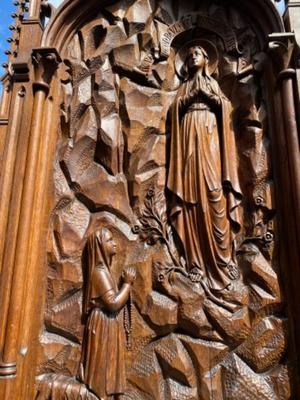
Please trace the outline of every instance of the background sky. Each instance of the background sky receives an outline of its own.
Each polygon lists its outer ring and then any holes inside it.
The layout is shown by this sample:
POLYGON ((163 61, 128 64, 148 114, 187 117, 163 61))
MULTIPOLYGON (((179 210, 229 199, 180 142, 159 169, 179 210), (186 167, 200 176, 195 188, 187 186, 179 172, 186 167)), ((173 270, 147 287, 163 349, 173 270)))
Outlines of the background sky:
MULTIPOLYGON (((7 56, 4 54, 5 50, 9 49, 10 47, 9 43, 5 40, 10 37, 12 32, 8 29, 9 25, 14 24, 14 20, 11 16, 11 13, 15 11, 16 7, 12 4, 14 0, 0 0, 0 78, 5 71, 1 65, 7 60, 7 56)), ((63 0, 52 0, 51 3, 57 7, 63 0)), ((1 87, 0 90, 1 92, 1 87)))
POLYGON ((0 76, 2 75, 4 71, 2 67, 2 64, 7 60, 7 56, 4 53, 5 50, 9 49, 10 45, 7 43, 6 39, 11 36, 11 31, 7 27, 13 23, 13 19, 11 18, 11 14, 15 9, 16 8, 12 3, 13 0, 0 0, 0 76))
MULTIPOLYGON (((0 0, 0 76, 2 76, 4 72, 2 65, 7 60, 7 56, 4 54, 4 50, 9 49, 9 43, 6 42, 6 39, 11 36, 11 31, 7 28, 14 22, 11 17, 11 13, 15 11, 16 7, 12 4, 14 0, 0 0)), ((281 13, 283 13, 284 7, 284 0, 281 0, 278 4, 281 13)), ((51 3, 57 7, 63 0, 52 0, 51 3)), ((1 91, 1 84, 0 86, 0 93, 1 91)))

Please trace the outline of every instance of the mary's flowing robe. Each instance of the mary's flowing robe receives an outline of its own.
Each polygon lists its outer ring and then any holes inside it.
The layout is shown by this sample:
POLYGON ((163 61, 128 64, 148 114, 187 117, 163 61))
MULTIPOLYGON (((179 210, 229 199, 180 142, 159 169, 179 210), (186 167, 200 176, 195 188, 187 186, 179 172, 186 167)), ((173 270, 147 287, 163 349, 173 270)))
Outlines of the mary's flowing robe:
POLYGON ((188 268, 200 268, 207 278, 209 285, 212 289, 220 290, 229 285, 228 267, 233 264, 233 244, 234 230, 239 230, 239 221, 238 208, 241 198, 241 193, 237 171, 238 167, 235 138, 231 118, 231 104, 222 93, 217 82, 210 76, 197 76, 192 79, 184 82, 178 92, 171 109, 171 128, 170 159, 167 186, 173 195, 173 205, 171 211, 171 220, 184 247, 188 268), (203 96, 198 96, 200 86, 209 95, 203 96))

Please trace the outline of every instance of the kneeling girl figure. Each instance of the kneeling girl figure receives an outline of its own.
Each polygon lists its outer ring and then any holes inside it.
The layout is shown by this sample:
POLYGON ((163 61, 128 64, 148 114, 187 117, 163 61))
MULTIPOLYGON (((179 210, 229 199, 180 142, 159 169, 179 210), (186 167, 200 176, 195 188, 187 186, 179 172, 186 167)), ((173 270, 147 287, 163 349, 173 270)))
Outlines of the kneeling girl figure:
POLYGON ((136 276, 135 268, 130 267, 123 272, 123 285, 119 292, 110 270, 113 257, 116 253, 116 243, 110 230, 106 228, 101 228, 91 235, 87 242, 87 275, 86 290, 84 302, 84 310, 88 317, 83 344, 83 349, 80 366, 80 379, 85 383, 87 387, 101 399, 120 399, 125 392, 126 388, 125 361, 124 357, 125 337, 123 327, 122 310, 128 300, 131 288, 136 276))

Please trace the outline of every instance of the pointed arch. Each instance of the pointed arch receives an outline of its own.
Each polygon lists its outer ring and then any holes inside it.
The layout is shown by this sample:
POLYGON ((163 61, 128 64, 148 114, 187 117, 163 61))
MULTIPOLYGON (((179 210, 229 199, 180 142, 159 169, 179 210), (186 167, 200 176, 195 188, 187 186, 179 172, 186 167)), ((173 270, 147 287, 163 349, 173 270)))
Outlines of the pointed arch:
MULTIPOLYGON (((79 30, 86 22, 90 18, 98 12, 104 7, 117 3, 115 0, 88 0, 65 0, 57 10, 47 26, 42 39, 42 47, 55 47, 60 53, 75 32, 79 30)), ((247 0, 233 0, 232 5, 243 14, 246 15, 252 27, 256 32, 262 47, 264 46, 267 36, 274 32, 285 32, 283 21, 277 9, 271 0, 253 0, 250 2, 247 0)))

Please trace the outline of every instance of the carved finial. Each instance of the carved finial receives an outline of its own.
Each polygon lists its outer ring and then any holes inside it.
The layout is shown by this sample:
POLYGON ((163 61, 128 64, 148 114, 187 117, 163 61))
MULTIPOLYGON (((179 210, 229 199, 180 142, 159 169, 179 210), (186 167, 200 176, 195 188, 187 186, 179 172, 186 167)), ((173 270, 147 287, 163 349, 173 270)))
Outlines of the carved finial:
POLYGON ((28 0, 24 0, 20 1, 16 1, 13 3, 16 7, 16 11, 11 14, 11 16, 15 21, 15 23, 10 25, 9 29, 12 33, 12 37, 7 38, 7 42, 11 44, 11 48, 6 50, 5 54, 9 56, 9 61, 11 61, 15 58, 17 57, 19 48, 19 41, 21 28, 23 19, 24 19, 24 13, 28 11, 28 8, 26 4, 28 0))

